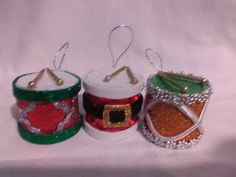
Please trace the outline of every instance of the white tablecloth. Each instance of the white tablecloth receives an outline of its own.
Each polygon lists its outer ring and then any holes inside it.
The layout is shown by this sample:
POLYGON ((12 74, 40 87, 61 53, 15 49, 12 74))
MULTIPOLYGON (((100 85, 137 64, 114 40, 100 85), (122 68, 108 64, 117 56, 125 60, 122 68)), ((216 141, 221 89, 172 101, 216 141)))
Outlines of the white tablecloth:
MULTIPOLYGON (((127 0, 123 1, 107 0, 100 1, 92 0, 52 0, 48 1, 44 0, 37 1, 21 0, 16 1, 0 0, 0 83, 1 87, 0 98, 0 177, 26 177, 30 176, 39 177, 50 177, 99 176, 104 177, 108 176, 163 177, 236 177, 236 133, 235 124, 236 94, 235 90, 236 66, 236 1, 232 0, 225 1, 221 0, 183 0, 179 1, 167 0, 127 0), (170 150, 158 147, 150 143, 138 132, 124 141, 112 143, 98 141, 88 136, 82 128, 72 139, 53 145, 39 145, 31 144, 21 139, 17 131, 17 126, 14 116, 14 108, 15 99, 12 94, 11 82, 18 75, 29 72, 38 71, 43 67, 52 66, 52 60, 56 51, 64 42, 69 41, 71 45, 66 59, 63 64, 63 68, 81 76, 90 69, 103 66, 110 67, 112 62, 107 45, 108 32, 117 25, 126 23, 132 26, 135 32, 135 39, 133 45, 121 60, 118 66, 129 65, 135 70, 139 70, 146 77, 156 71, 148 63, 144 56, 145 48, 150 47, 158 50, 162 55, 164 62, 164 70, 183 71, 190 72, 207 77, 213 84, 214 92, 204 118, 205 133, 202 140, 196 147, 186 150, 170 150)), ((117 55, 129 37, 115 38, 113 44, 117 55)), ((121 36, 128 34, 124 30, 121 36)))

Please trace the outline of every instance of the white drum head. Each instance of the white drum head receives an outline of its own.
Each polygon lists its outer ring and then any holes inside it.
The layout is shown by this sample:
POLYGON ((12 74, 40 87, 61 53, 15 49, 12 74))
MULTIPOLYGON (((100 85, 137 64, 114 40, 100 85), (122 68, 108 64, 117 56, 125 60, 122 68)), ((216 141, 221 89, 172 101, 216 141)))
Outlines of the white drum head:
POLYGON ((83 78, 83 85, 85 89, 85 91, 95 96, 113 99, 118 99, 127 98, 135 95, 140 93, 144 87, 144 80, 143 76, 137 73, 132 71, 134 75, 138 80, 138 84, 132 84, 126 72, 126 71, 121 72, 121 73, 114 77, 112 79, 110 82, 104 82, 104 78, 108 75, 112 74, 113 72, 117 70, 117 68, 114 69, 110 68, 102 68, 98 69, 92 70, 86 73, 83 78))

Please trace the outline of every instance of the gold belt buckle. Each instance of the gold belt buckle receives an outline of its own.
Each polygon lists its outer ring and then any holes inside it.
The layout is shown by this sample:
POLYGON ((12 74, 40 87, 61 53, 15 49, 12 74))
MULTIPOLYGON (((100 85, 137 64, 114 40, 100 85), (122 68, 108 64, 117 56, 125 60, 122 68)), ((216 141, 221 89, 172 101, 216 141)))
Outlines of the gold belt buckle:
POLYGON ((103 117, 103 124, 105 128, 113 128, 124 127, 128 127, 129 125, 129 124, 131 117, 131 108, 130 104, 120 104, 115 105, 106 105, 104 106, 103 117), (110 117, 110 112, 112 111, 124 111, 125 116, 125 120, 121 122, 115 122, 117 123, 111 122, 110 117))

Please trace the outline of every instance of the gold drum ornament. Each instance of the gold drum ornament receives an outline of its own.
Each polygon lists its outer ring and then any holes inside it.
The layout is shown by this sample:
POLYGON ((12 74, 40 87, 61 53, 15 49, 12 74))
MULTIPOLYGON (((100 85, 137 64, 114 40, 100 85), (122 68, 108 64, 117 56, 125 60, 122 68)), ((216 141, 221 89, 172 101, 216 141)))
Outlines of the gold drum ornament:
POLYGON ((202 122, 203 115, 210 97, 212 93, 212 89, 211 85, 207 79, 190 74, 167 72, 161 72, 163 71, 149 77, 147 83, 147 91, 144 108, 145 110, 145 118, 143 122, 143 132, 147 139, 157 145, 162 147, 174 149, 182 149, 191 147, 198 143, 203 133, 202 122))

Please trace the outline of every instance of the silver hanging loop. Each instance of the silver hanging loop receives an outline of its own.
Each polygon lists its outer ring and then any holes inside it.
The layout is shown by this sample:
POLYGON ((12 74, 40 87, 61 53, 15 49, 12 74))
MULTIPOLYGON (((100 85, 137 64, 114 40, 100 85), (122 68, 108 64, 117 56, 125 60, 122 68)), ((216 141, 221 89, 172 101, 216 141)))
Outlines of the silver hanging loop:
POLYGON ((157 72, 157 73, 160 77, 174 85, 180 89, 184 93, 188 93, 189 89, 186 85, 181 84, 172 79, 170 76, 177 75, 179 74, 168 73, 170 72, 164 72, 162 71, 163 67, 163 60, 161 56, 158 52, 153 50, 154 49, 148 48, 145 51, 145 55, 150 64, 154 67, 157 72), (158 57, 160 61, 160 71, 153 61, 149 56, 148 52, 151 52, 158 56, 158 57))
POLYGON ((154 67, 157 72, 162 71, 163 67, 163 60, 161 56, 158 52, 153 50, 154 49, 148 48, 145 50, 145 55, 150 64, 154 67), (150 57, 149 54, 149 52, 151 52, 158 56, 158 57, 160 61, 160 71, 158 68, 150 57))
POLYGON ((66 55, 66 51, 69 47, 70 46, 69 42, 66 42, 66 43, 61 46, 61 47, 57 52, 54 57, 53 61, 53 65, 55 70, 60 70, 61 67, 63 62, 66 55), (63 49, 63 54, 59 64, 59 66, 57 66, 56 61, 58 56, 61 52, 63 49))
POLYGON ((112 68, 116 67, 118 62, 120 59, 126 52, 130 47, 133 42, 134 38, 134 33, 133 29, 129 26, 125 24, 123 24, 118 26, 117 26, 112 29, 109 34, 108 40, 108 44, 109 50, 113 60, 112 67, 112 68), (113 32, 118 29, 122 27, 126 27, 131 33, 131 39, 128 45, 125 49, 119 56, 119 57, 116 58, 114 55, 111 44, 111 37, 113 32))

